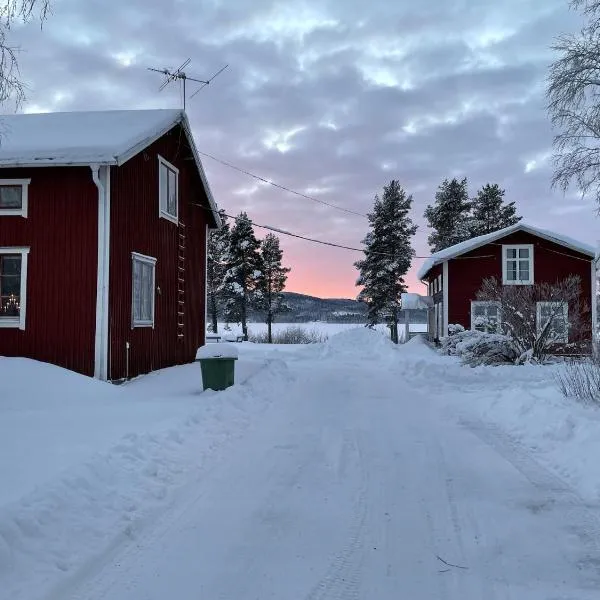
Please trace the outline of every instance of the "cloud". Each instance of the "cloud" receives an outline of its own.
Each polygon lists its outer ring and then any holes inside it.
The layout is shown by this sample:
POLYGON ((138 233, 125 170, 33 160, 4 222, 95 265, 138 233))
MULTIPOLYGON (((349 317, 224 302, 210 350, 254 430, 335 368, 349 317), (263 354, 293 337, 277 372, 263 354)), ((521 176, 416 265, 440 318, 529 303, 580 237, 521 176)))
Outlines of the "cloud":
MULTIPOLYGON (((228 63, 229 68, 187 104, 198 148, 286 186, 358 212, 369 212, 374 197, 391 178, 398 178, 414 198, 414 220, 421 226, 414 244, 420 256, 428 252, 422 214, 444 177, 468 176, 472 195, 485 182, 498 182, 527 218, 544 226, 587 240, 595 239, 594 207, 576 198, 550 190, 552 133, 545 111, 544 87, 553 39, 563 31, 574 29, 579 21, 562 0, 508 0, 504 2, 441 0, 420 3, 352 0, 240 0, 234 4, 219 0, 133 0, 106 8, 104 0, 58 0, 42 32, 37 24, 14 28, 12 36, 23 48, 20 67, 30 87, 28 110, 72 110, 180 106, 180 91, 175 84, 158 93, 161 78, 146 67, 176 67, 190 56, 189 73, 203 79, 228 63)), ((366 232, 366 219, 343 213, 263 184, 207 158, 205 164, 217 201, 232 214, 245 208, 256 221, 357 247, 366 232)), ((284 238, 285 259, 294 269, 290 277, 290 288, 330 295, 353 295, 356 274, 353 263, 360 255, 284 238)))

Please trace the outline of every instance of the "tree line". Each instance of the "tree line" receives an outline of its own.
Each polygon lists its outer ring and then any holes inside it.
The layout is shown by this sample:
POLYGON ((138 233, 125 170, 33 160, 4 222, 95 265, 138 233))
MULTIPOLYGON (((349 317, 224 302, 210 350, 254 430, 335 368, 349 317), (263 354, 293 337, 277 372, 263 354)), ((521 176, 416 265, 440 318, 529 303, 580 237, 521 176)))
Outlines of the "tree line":
MULTIPOLYGON (((372 211, 368 214, 369 230, 362 242, 365 256, 354 264, 360 273, 355 285, 363 287, 357 298, 368 306, 367 321, 370 327, 384 321, 389 328, 392 341, 398 344, 399 338, 398 329, 401 306, 401 294, 407 292, 405 277, 415 255, 412 240, 418 229, 410 216, 413 200, 412 195, 407 195, 397 179, 384 186, 382 196, 376 195, 372 211)), ((496 184, 485 184, 473 198, 469 198, 466 178, 460 179, 444 180, 437 190, 434 203, 427 206, 424 215, 431 230, 428 240, 431 252, 437 252, 455 244, 511 226, 519 222, 522 218, 517 215, 515 203, 504 201, 505 191, 496 184)))
POLYGON ((240 212, 231 226, 224 212, 220 210, 221 228, 212 232, 209 237, 207 253, 207 292, 211 331, 217 334, 219 318, 224 318, 228 323, 241 323, 244 340, 248 339, 247 316, 251 309, 264 315, 267 326, 268 343, 272 343, 272 324, 277 315, 287 310, 282 293, 285 288, 289 268, 282 266, 283 253, 278 236, 269 232, 261 242, 256 237, 252 223, 246 212, 240 212))

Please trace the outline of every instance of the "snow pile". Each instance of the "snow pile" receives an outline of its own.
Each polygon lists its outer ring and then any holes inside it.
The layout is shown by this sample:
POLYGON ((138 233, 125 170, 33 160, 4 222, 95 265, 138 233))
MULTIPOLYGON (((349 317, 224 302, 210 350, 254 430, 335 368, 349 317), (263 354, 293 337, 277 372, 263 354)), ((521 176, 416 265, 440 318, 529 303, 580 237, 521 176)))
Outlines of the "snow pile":
POLYGON ((393 344, 389 338, 383 333, 363 326, 346 330, 331 337, 323 346, 320 350, 320 354, 323 358, 328 357, 342 357, 348 359, 369 360, 387 360, 394 357, 397 350, 397 345, 393 344))
POLYGON ((210 456, 241 434, 272 402, 286 393, 290 382, 286 366, 279 361, 261 361, 261 368, 245 382, 218 394, 211 392, 200 394, 200 369, 197 364, 169 369, 116 388, 51 366, 20 359, 1 359, 0 364, 1 397, 0 474, 0 599, 31 600, 47 596, 48 590, 77 576, 80 570, 140 532, 161 510, 200 477, 210 456), (21 373, 20 383, 8 374, 13 368, 21 373), (10 387, 11 397, 4 393, 10 387), (50 409, 42 408, 45 401, 50 409))
POLYGON ((225 358, 238 359, 239 353, 235 345, 231 343, 211 343, 213 344, 208 344, 198 349, 195 360, 215 358, 225 358))

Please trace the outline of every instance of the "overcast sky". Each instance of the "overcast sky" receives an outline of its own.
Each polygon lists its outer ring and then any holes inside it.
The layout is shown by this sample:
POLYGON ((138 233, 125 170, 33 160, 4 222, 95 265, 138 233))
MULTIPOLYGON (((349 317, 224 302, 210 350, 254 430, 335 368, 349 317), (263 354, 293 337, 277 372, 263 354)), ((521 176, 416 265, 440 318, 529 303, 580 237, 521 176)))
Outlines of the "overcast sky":
MULTIPOLYGON (((146 66, 176 67, 188 57, 193 59, 187 73, 204 79, 228 63, 230 68, 187 104, 198 148, 288 187, 359 212, 369 211, 375 194, 394 177, 414 196, 413 217, 420 227, 414 242, 419 256, 428 254, 423 212, 443 178, 468 176, 471 195, 485 182, 498 182, 529 222, 593 243, 600 237, 594 206, 573 193, 567 196, 550 190, 552 133, 545 111, 544 86, 554 38, 562 32, 574 30, 580 23, 565 0, 395 0, 317 0, 274 2, 270 0, 129 0, 120 3, 103 0, 58 0, 42 32, 38 22, 12 30, 12 41, 22 46, 21 70, 30 87, 25 112, 140 108, 179 107, 181 100, 176 85, 159 93, 160 76, 146 71, 146 66)), ((206 158, 204 163, 216 200, 230 214, 245 209, 256 222, 355 247, 366 234, 366 219, 331 209, 270 187, 206 158)), ((321 247, 288 238, 282 239, 287 264, 292 267, 287 289, 327 296, 354 296, 358 253, 321 247)), ((425 289, 413 277, 421 261, 416 260, 408 279, 414 292, 425 289)))

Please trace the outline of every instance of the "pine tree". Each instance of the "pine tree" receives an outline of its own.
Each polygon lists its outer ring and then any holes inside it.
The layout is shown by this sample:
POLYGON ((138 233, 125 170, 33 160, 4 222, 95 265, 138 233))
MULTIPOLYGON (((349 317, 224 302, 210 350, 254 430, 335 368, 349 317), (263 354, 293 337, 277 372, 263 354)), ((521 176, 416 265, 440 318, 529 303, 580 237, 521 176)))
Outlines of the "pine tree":
POLYGON ((256 282, 255 304, 257 309, 265 314, 268 333, 268 343, 272 343, 272 324, 276 315, 289 309, 284 301, 283 291, 290 269, 282 266, 282 259, 283 253, 280 247, 279 238, 270 232, 264 239, 261 244, 262 273, 256 282))
POLYGON ((501 189, 497 184, 487 184, 478 191, 477 195, 472 201, 472 214, 470 226, 471 232, 471 237, 487 234, 516 224, 523 218, 516 215, 516 209, 515 202, 505 203, 504 198, 505 190, 501 189))
POLYGON ((411 245, 411 239, 417 229, 408 215, 412 204, 412 196, 407 196, 397 180, 393 180, 383 189, 383 197, 376 196, 372 212, 368 214, 370 229, 363 241, 365 258, 354 264, 360 272, 356 285, 364 287, 358 296, 358 300, 366 303, 368 308, 368 325, 373 326, 383 318, 387 321, 393 342, 398 343, 398 326, 401 296, 407 290, 404 278, 410 267, 414 252, 411 245))
POLYGON ((430 227, 434 231, 427 237, 431 252, 435 252, 471 238, 469 225, 471 204, 468 197, 467 184, 467 179, 463 178, 460 182, 455 178, 451 180, 445 179, 438 189, 435 195, 435 204, 427 206, 424 214, 430 227))
POLYGON ((256 239, 251 221, 245 212, 241 212, 236 218, 230 233, 229 255, 223 288, 225 314, 227 321, 241 323, 244 340, 248 339, 247 321, 248 311, 253 301, 257 281, 262 273, 259 241, 256 239))
POLYGON ((223 285, 227 268, 230 240, 230 229, 225 212, 221 210, 219 214, 221 221, 221 228, 210 233, 208 242, 207 255, 207 286, 208 310, 211 320, 211 328, 213 333, 218 333, 218 321, 221 311, 223 285))

